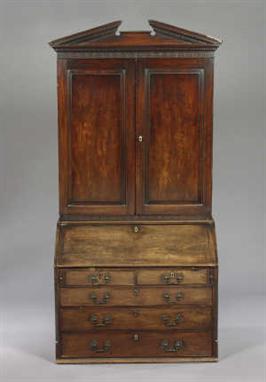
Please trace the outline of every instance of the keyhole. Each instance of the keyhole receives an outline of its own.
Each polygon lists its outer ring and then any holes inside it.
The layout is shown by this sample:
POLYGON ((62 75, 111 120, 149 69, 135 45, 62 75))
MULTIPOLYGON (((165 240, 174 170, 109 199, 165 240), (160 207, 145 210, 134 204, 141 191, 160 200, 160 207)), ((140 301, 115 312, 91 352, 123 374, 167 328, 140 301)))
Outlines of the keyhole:
POLYGON ((133 290, 133 294, 136 296, 140 295, 139 294, 139 289, 138 288, 134 288, 133 290))
POLYGON ((133 337, 134 342, 135 341, 139 341, 139 335, 138 334, 134 334, 133 337))

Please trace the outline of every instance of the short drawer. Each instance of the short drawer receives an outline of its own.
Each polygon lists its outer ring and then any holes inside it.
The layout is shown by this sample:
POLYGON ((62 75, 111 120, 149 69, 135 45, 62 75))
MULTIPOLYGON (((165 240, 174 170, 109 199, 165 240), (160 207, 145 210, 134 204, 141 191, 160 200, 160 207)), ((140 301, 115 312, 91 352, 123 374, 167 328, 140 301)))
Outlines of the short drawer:
POLYGON ((201 285, 208 284, 208 269, 195 268, 194 270, 178 269, 160 269, 150 270, 152 269, 138 271, 137 282, 141 285, 149 285, 156 284, 154 285, 163 284, 169 285, 192 284, 197 284, 201 285))
POLYGON ((161 330, 173 328, 178 329, 205 329, 211 326, 211 307, 175 308, 176 307, 168 308, 104 308, 106 307, 98 308, 82 307, 77 309, 71 308, 63 308, 60 312, 60 326, 63 331, 82 331, 98 329, 100 330, 111 329, 118 329, 125 330, 132 329, 137 330, 141 329, 152 330, 161 330))
POLYGON ((208 287, 202 287, 194 288, 170 286, 164 287, 146 287, 106 287, 64 288, 60 288, 60 302, 61 306, 101 306, 105 305, 112 306, 141 306, 164 305, 187 304, 191 304, 212 305, 212 288, 208 287))
POLYGON ((63 281, 63 285, 68 286, 81 286, 114 285, 134 285, 134 274, 132 271, 124 270, 118 271, 120 270, 104 270, 87 269, 85 270, 70 270, 64 271, 63 281))
POLYGON ((196 356, 207 357, 212 355, 212 335, 208 332, 189 332, 189 333, 173 331, 155 332, 110 332, 84 333, 66 333, 62 334, 61 351, 63 357, 120 357, 191 357, 196 356))

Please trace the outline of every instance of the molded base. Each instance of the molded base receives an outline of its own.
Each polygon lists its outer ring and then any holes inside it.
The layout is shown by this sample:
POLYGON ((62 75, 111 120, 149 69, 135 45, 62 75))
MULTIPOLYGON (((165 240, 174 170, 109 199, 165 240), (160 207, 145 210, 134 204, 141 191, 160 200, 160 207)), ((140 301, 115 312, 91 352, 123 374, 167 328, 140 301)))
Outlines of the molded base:
POLYGON ((199 358, 195 357, 179 358, 164 358, 159 357, 155 358, 57 358, 56 361, 57 364, 96 364, 103 363, 101 364, 124 363, 171 363, 202 362, 217 362, 219 358, 213 357, 203 357, 199 358))

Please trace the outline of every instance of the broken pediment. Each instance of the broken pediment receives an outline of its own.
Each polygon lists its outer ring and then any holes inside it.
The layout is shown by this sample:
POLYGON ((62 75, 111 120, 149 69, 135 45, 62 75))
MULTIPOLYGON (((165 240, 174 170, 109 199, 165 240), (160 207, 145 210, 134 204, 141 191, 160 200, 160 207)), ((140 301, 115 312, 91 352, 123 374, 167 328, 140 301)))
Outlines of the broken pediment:
POLYGON ((147 50, 151 49, 190 50, 216 50, 221 43, 221 41, 212 37, 167 24, 152 20, 148 20, 153 31, 127 32, 117 32, 122 21, 115 21, 104 25, 67 36, 50 42, 49 44, 57 51, 69 51, 76 50, 80 51, 87 50, 147 50))

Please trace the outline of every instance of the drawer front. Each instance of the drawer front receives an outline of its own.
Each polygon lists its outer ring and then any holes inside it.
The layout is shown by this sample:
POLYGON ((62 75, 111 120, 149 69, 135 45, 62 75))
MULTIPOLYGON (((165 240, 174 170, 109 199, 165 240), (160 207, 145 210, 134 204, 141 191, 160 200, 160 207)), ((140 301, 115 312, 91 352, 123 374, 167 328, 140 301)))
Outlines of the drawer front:
POLYGON ((65 286, 87 286, 108 285, 134 285, 134 274, 132 271, 122 270, 124 271, 106 270, 101 270, 90 269, 86 270, 73 270, 65 271, 63 280, 65 286))
POLYGON ((194 332, 187 333, 174 331, 154 332, 110 332, 84 333, 80 334, 74 333, 66 333, 62 334, 62 357, 116 357, 150 357, 154 356, 165 357, 191 357, 196 356, 207 357, 212 355, 212 338, 209 332, 194 332))
POLYGON ((211 326, 211 307, 179 308, 115 308, 90 308, 84 307, 80 309, 67 308, 61 309, 60 315, 61 325, 61 329, 65 331, 81 331, 99 329, 119 329, 123 330, 132 329, 137 330, 141 329, 156 330, 162 330, 174 328, 177 329, 205 329, 211 326))
POLYGON ((199 284, 201 285, 208 284, 208 270, 204 269, 196 268, 195 270, 173 269, 140 270, 138 273, 137 281, 138 279, 138 284, 143 285, 161 284, 168 285, 193 284, 199 284))
POLYGON ((168 269, 168 268, 140 270, 135 271, 129 270, 118 270, 100 269, 90 268, 92 269, 80 270, 68 270, 64 271, 62 279, 62 286, 94 286, 117 285, 133 285, 137 284, 142 285, 182 285, 193 284, 204 285, 208 284, 208 269, 195 268, 195 270, 179 269, 168 269))
POLYGON ((117 287, 107 288, 109 287, 83 288, 60 288, 60 300, 61 306, 78 306, 82 305, 95 306, 134 306, 145 305, 149 306, 156 305, 194 304, 208 305, 212 305, 212 289, 208 287, 190 288, 169 286, 165 287, 125 287, 121 288, 117 287))

